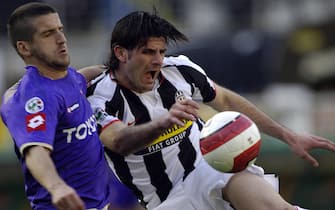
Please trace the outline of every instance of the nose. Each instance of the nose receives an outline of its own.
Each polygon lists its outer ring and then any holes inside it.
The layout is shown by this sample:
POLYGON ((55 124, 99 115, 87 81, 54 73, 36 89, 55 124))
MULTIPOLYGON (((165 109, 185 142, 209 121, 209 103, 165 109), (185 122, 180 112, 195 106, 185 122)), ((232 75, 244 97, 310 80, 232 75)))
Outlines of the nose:
POLYGON ((57 34, 57 43, 62 44, 67 42, 67 40, 64 33, 62 32, 64 31, 58 31, 57 34))
POLYGON ((156 52, 154 57, 153 62, 155 65, 162 65, 164 57, 164 54, 160 53, 161 52, 156 52))

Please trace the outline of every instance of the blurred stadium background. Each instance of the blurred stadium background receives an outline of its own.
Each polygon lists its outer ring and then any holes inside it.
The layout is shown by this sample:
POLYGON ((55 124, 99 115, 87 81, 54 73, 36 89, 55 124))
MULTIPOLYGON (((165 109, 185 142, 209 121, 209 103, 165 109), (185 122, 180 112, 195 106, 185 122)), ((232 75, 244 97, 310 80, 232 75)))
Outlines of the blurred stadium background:
MULTIPOLYGON (((170 47, 169 54, 183 53, 189 56, 206 70, 209 76, 221 84, 247 97, 275 119, 288 127, 300 132, 310 132, 335 140, 335 0, 329 0, 205 0, 87 0, 44 0, 58 9, 65 25, 73 66, 78 68, 106 61, 109 44, 109 37, 116 20, 134 10, 152 11, 154 5, 162 16, 172 22, 190 38, 190 43, 170 47)), ((280 179, 280 191, 287 200, 313 210, 335 210, 335 154, 327 151, 312 151, 320 162, 320 168, 314 168, 299 158, 293 155, 286 145, 276 140, 264 135, 261 155, 256 162, 264 167, 267 173, 277 173, 280 179)), ((0 210, 25 210, 30 209, 24 196, 24 187, 19 164, 15 157, 11 140, 2 122, 0 120, 0 210)), ((0 93, 13 84, 24 72, 23 63, 7 40, 6 31, 6 24, 9 15, 17 6, 30 1, 22 0, 0 0, 0 93)), ((204 106, 203 118, 210 117, 214 111, 204 106)))

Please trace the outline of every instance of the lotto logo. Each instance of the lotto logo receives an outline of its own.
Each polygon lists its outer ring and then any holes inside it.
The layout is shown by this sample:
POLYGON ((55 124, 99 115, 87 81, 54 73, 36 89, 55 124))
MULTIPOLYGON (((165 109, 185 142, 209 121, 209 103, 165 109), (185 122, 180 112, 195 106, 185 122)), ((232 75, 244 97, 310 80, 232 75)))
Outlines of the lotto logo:
POLYGON ((46 126, 45 121, 46 117, 45 113, 36 113, 38 114, 33 114, 26 116, 26 127, 28 132, 36 131, 40 130, 46 130, 46 126))

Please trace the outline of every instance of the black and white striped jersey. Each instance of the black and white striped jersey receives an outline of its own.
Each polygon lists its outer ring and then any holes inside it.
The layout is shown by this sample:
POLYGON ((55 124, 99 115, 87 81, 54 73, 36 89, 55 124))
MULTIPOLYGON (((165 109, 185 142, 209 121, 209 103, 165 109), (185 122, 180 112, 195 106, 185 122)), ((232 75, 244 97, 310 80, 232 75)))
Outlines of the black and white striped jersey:
MULTIPOLYGON (((201 68, 186 57, 181 55, 177 57, 166 57, 162 68, 160 74, 152 91, 139 94, 123 87, 117 84, 110 74, 106 72, 93 81, 88 90, 88 98, 95 113, 99 127, 107 126, 117 118, 130 126, 145 123, 168 112, 169 108, 178 100, 185 98, 191 98, 196 101, 208 102, 214 99, 215 95, 215 90, 213 82, 209 79, 201 68)), ((202 157, 199 146, 199 136, 202 125, 201 119, 195 122, 186 121, 184 127, 174 126, 166 130, 163 134, 144 149, 127 156, 122 156, 113 152, 106 148, 106 153, 108 157, 110 165, 119 177, 121 181, 131 188, 143 201, 158 204, 166 199, 170 191, 175 184, 182 181, 194 168, 202 157)))

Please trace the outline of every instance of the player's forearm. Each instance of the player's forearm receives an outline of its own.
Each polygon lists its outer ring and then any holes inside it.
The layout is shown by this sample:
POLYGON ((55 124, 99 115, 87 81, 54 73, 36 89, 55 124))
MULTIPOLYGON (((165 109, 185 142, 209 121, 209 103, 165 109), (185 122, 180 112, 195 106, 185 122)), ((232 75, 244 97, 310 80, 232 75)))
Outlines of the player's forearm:
POLYGON ((119 121, 115 121, 102 131, 100 137, 105 146, 109 148, 113 151, 119 153, 123 155, 127 155, 142 149, 146 146, 154 141, 158 137, 167 129, 174 125, 184 126, 185 121, 194 121, 198 117, 198 113, 199 105, 195 102, 189 99, 185 99, 184 101, 173 104, 169 111, 158 118, 156 118, 149 122, 140 125, 132 126, 127 126, 123 123, 119 121))
POLYGON ((88 82, 95 78, 104 71, 107 70, 106 66, 102 65, 93 65, 95 66, 90 66, 79 69, 78 72, 84 76, 87 82, 88 82))
POLYGON ((269 117, 269 116, 259 109, 252 103, 243 97, 229 90, 225 90, 222 97, 224 102, 219 103, 224 104, 223 109, 219 107, 217 102, 214 107, 220 111, 226 111, 231 110, 238 111, 245 114, 253 120, 261 131, 262 132, 276 138, 281 140, 289 144, 289 140, 293 134, 292 131, 281 125, 269 117))
POLYGON ((25 159, 28 168, 31 173, 38 182, 50 192, 55 188, 61 184, 64 184, 64 181, 60 178, 50 157, 49 152, 47 149, 41 146, 33 146, 27 149, 29 150, 26 152, 25 159))
POLYGON ((101 133, 100 137, 104 145, 113 151, 123 155, 127 155, 142 149, 149 144, 161 134, 166 128, 156 121, 152 121, 141 125, 131 126, 127 126, 123 124, 125 126, 121 126, 118 124, 112 125, 101 133))

